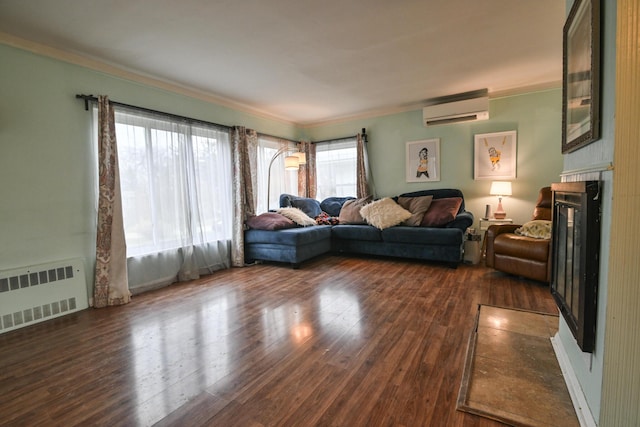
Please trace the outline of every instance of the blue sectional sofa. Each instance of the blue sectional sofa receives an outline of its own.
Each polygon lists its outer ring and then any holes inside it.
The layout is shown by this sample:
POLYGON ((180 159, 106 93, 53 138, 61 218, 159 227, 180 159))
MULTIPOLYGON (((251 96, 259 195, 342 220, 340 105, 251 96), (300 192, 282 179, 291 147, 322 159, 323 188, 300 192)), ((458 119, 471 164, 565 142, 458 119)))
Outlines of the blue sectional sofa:
MULTIPOLYGON (((440 199, 461 199, 459 208, 452 220, 438 226, 413 226, 399 225, 381 229, 365 224, 351 224, 321 225, 274 230, 249 229, 245 231, 245 259, 250 263, 256 260, 273 261, 290 263, 296 268, 304 261, 328 252, 351 254, 360 254, 425 260, 442 262, 454 267, 463 260, 464 236, 467 228, 472 226, 474 219, 472 213, 465 210, 463 193, 456 189, 437 189, 401 194, 393 199, 432 196, 434 201, 440 199)), ((282 195, 280 199, 281 207, 295 206, 296 202, 305 203, 310 199, 303 199, 288 195, 282 195)), ((332 198, 332 202, 338 201, 340 205, 352 198, 332 198)))

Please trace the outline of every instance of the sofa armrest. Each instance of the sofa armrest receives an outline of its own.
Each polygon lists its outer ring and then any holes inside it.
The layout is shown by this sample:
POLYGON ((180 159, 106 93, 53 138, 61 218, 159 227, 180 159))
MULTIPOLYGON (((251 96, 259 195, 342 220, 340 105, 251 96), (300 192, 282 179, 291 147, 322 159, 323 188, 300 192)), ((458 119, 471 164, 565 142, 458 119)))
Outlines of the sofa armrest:
POLYGON ((456 228, 460 229, 464 234, 468 228, 472 226, 474 221, 474 217, 472 213, 467 211, 463 211, 456 216, 453 221, 449 222, 446 226, 446 228, 456 228))
POLYGON ((497 236, 501 234, 508 233, 514 233, 516 229, 520 227, 520 225, 510 224, 505 224, 501 225, 491 225, 487 230, 485 236, 484 242, 486 258, 486 266, 490 267, 494 267, 494 241, 497 236))
POLYGON ((487 230, 487 238, 493 239, 500 234, 507 233, 514 233, 517 228, 521 227, 521 225, 511 224, 504 224, 500 225, 491 225, 487 230))

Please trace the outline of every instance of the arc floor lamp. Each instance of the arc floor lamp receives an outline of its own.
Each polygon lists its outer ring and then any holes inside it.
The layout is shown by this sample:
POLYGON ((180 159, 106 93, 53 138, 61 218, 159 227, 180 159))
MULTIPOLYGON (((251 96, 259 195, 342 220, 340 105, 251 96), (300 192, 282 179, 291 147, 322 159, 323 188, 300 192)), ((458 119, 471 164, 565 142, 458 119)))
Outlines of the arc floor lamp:
POLYGON ((269 211, 270 195, 271 169, 274 162, 279 156, 285 153, 291 154, 285 157, 285 170, 297 170, 299 167, 299 165, 306 164, 306 154, 302 152, 298 152, 293 148, 286 146, 280 148, 273 156, 270 161, 268 169, 267 197, 267 211, 269 211))

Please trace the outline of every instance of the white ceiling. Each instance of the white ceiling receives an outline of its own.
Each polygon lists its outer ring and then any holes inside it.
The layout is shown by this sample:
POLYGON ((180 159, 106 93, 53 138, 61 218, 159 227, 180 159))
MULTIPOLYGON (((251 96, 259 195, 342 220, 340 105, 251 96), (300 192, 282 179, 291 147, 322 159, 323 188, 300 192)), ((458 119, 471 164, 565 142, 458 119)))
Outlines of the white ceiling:
POLYGON ((517 92, 534 88, 559 87, 562 74, 562 28, 565 16, 565 0, 268 0, 0 0, 0 32, 99 61, 217 98, 243 108, 302 125, 417 108, 427 99, 486 88, 492 95, 517 92))

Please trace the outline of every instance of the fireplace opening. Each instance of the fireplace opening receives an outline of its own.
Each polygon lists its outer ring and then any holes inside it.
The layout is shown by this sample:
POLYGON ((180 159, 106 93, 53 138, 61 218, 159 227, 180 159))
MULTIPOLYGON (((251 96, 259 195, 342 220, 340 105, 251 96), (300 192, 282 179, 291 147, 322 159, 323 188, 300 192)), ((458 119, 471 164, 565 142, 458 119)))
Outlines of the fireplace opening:
POLYGON ((595 341, 599 265, 600 227, 600 181, 583 181, 552 184, 553 201, 552 268, 551 292, 558 307, 580 348, 584 352, 593 352, 595 341))

